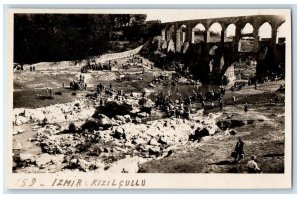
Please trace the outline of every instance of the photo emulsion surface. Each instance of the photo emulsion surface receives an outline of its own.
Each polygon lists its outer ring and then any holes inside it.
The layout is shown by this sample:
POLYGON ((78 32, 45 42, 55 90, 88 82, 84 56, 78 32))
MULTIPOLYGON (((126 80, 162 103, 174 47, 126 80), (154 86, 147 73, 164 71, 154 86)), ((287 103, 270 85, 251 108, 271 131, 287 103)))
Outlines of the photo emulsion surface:
POLYGON ((9 185, 13 188, 207 188, 238 188, 289 187, 291 182, 291 50, 291 26, 289 10, 279 10, 275 12, 260 10, 179 10, 194 15, 185 17, 176 10, 129 10, 105 12, 81 10, 72 12, 13 10, 10 14, 10 36, 11 50, 9 104, 8 159, 9 185))

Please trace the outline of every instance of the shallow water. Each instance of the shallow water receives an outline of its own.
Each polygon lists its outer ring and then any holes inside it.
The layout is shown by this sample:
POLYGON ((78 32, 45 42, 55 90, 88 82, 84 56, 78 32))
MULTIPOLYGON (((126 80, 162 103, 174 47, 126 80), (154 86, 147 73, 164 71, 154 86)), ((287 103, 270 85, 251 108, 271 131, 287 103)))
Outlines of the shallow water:
POLYGON ((198 94, 202 93, 203 97, 209 90, 216 89, 220 88, 219 87, 218 85, 179 85, 181 86, 175 85, 177 86, 168 85, 166 86, 160 85, 155 88, 156 91, 155 92, 150 94, 149 97, 151 99, 154 101, 155 101, 157 96, 160 95, 165 96, 169 95, 169 98, 174 101, 175 100, 179 99, 180 95, 181 95, 182 98, 186 98, 186 97, 190 96, 193 90, 197 92, 198 94))
POLYGON ((22 124, 24 125, 16 126, 25 130, 25 132, 18 134, 14 135, 13 138, 19 140, 22 146, 22 149, 18 151, 19 150, 15 150, 14 153, 28 153, 33 155, 33 156, 37 155, 41 153, 41 148, 35 145, 34 142, 29 141, 28 139, 30 138, 34 138, 37 132, 37 131, 32 130, 32 127, 28 124, 22 124))

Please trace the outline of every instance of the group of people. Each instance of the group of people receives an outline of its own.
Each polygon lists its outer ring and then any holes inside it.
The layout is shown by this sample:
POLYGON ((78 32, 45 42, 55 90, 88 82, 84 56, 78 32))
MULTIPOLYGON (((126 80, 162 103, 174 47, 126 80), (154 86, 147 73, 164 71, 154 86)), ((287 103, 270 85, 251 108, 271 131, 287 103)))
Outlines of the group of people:
POLYGON ((122 68, 124 69, 128 69, 133 66, 138 67, 142 67, 143 61, 143 59, 139 56, 135 55, 131 55, 133 56, 127 60, 127 63, 123 64, 122 63, 122 68))
POLYGON ((167 116, 171 117, 173 116, 177 118, 189 119, 190 117, 190 105, 189 103, 185 103, 187 105, 184 105, 184 102, 180 96, 179 100, 173 101, 167 96, 163 96, 159 95, 156 99, 155 104, 156 106, 165 112, 167 116))
POLYGON ((46 97, 50 97, 48 96, 53 97, 53 95, 52 88, 48 88, 47 86, 46 91, 46 97))
POLYGON ((77 90, 87 90, 87 84, 84 82, 79 82, 81 81, 77 82, 74 80, 70 82, 70 89, 77 90))
POLYGON ((110 82, 109 87, 104 87, 106 86, 101 83, 99 83, 96 88, 97 95, 101 96, 102 91, 103 93, 104 91, 105 95, 112 96, 114 91, 112 88, 112 84, 110 82))
POLYGON ((81 74, 80 73, 79 80, 79 81, 72 80, 70 83, 70 89, 77 90, 87 90, 87 83, 85 81, 85 76, 81 74))
MULTIPOLYGON (((92 62, 94 63, 88 63, 85 67, 84 65, 81 69, 81 73, 87 73, 88 70, 98 71, 107 70, 111 71, 112 69, 112 64, 110 60, 108 63, 109 64, 103 64, 103 65, 100 63, 96 64, 98 63, 92 62)), ((117 62, 114 63, 117 64, 117 62)))
POLYGON ((35 66, 30 66, 30 71, 35 71, 35 66))

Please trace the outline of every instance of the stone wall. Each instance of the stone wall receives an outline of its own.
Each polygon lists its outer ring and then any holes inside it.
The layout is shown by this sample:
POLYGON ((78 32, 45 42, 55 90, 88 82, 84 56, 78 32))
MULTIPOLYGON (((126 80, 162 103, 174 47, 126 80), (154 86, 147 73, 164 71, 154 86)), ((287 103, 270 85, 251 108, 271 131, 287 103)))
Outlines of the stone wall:
POLYGON ((143 45, 140 46, 132 50, 127 51, 118 53, 104 54, 100 56, 95 58, 96 63, 101 63, 122 58, 126 58, 138 53, 142 49, 143 45))

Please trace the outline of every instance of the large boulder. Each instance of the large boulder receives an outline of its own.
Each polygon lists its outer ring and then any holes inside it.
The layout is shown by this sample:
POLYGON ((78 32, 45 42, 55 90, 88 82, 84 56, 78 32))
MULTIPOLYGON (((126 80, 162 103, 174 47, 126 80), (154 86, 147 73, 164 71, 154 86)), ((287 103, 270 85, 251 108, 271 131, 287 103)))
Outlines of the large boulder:
POLYGON ((37 166, 42 167, 46 166, 47 164, 51 162, 52 158, 50 157, 52 156, 47 153, 43 153, 43 154, 37 156, 36 158, 36 162, 37 166))
POLYGON ((13 139, 13 147, 11 147, 15 150, 21 150, 22 148, 21 142, 17 139, 13 139))
POLYGON ((83 159, 77 158, 73 158, 69 159, 65 159, 65 161, 67 161, 66 167, 64 168, 72 169, 76 169, 86 172, 90 170, 90 168, 94 169, 97 167, 92 167, 90 162, 87 161, 83 159))
POLYGON ((154 102, 150 99, 147 99, 144 104, 143 106, 146 107, 153 107, 154 106, 154 102))
POLYGON ((116 115, 115 118, 115 120, 120 121, 123 123, 125 123, 126 122, 124 116, 118 115, 116 115))
POLYGON ((156 146, 160 145, 156 139, 155 138, 151 138, 149 142, 150 145, 152 145, 156 146))
POLYGON ((138 145, 141 144, 146 144, 146 142, 143 138, 137 137, 139 138, 133 138, 132 140, 132 144, 138 145))
POLYGON ((25 132, 25 130, 20 127, 14 127, 13 134, 14 135, 19 134, 25 132))
POLYGON ((134 120, 134 123, 138 123, 136 124, 142 123, 142 120, 140 118, 136 117, 134 120))
POLYGON ((221 129, 224 130, 230 128, 234 128, 244 126, 246 124, 247 124, 249 123, 245 120, 237 120, 231 119, 233 120, 221 120, 217 122, 217 126, 221 129))
POLYGON ((145 112, 141 112, 137 114, 139 117, 147 117, 149 115, 145 112))
POLYGON ((190 141, 194 141, 201 140, 203 137, 208 136, 210 135, 208 129, 204 128, 203 129, 197 128, 194 133, 193 133, 189 135, 189 139, 190 141))
MULTIPOLYGON (((95 120, 87 120, 81 127, 82 131, 87 131, 92 132, 99 129, 99 125, 100 121, 99 123, 95 120)), ((111 123, 109 119, 107 117, 108 120, 104 120, 107 118, 104 118, 102 120, 101 118, 101 123, 102 127, 104 125, 110 125, 111 127, 111 123)))
POLYGON ((89 162, 83 159, 78 159, 78 161, 77 162, 80 168, 78 168, 84 171, 88 171, 89 170, 90 164, 89 162))
POLYGON ((22 161, 34 161, 34 158, 32 154, 21 153, 19 156, 19 160, 22 161))
POLYGON ((122 103, 114 101, 110 101, 106 102, 105 106, 101 106, 97 108, 93 116, 93 117, 98 118, 99 118, 99 114, 103 114, 111 118, 116 116, 117 115, 124 115, 129 114, 132 109, 133 109, 131 105, 124 103, 122 103))
POLYGON ((160 147, 156 146, 152 146, 148 148, 149 156, 153 156, 158 157, 162 156, 163 152, 163 151, 160 147))
POLYGON ((119 127, 113 132, 112 137, 120 140, 121 139, 126 139, 126 136, 124 128, 120 127, 119 127))
POLYGON ((124 118, 126 122, 131 122, 132 120, 131 121, 131 116, 127 114, 128 115, 124 115, 124 118))
POLYGON ((102 128, 106 129, 114 125, 111 119, 110 119, 106 116, 102 114, 101 114, 99 119, 98 122, 99 126, 104 127, 102 128))

